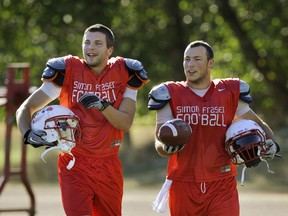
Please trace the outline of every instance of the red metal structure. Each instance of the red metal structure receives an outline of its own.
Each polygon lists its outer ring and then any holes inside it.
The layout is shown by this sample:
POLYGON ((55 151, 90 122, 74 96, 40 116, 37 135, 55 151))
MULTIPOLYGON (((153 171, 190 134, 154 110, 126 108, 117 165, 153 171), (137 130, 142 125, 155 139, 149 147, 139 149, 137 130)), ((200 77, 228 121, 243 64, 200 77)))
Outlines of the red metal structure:
POLYGON ((20 166, 16 168, 11 168, 10 160, 11 146, 11 138, 12 128, 15 123, 15 113, 17 109, 21 104, 29 95, 31 92, 29 77, 30 65, 27 63, 12 63, 7 66, 7 77, 5 81, 5 87, 0 88, 0 100, 1 106, 5 106, 6 110, 6 123, 5 146, 5 158, 3 174, 0 178, 0 195, 9 179, 12 175, 14 176, 19 175, 21 181, 24 185, 29 196, 30 200, 30 207, 26 208, 0 209, 0 215, 2 211, 3 212, 9 212, 24 211, 28 212, 30 216, 35 216, 35 197, 29 182, 27 178, 26 169, 26 144, 25 146, 21 140, 21 159, 20 166))

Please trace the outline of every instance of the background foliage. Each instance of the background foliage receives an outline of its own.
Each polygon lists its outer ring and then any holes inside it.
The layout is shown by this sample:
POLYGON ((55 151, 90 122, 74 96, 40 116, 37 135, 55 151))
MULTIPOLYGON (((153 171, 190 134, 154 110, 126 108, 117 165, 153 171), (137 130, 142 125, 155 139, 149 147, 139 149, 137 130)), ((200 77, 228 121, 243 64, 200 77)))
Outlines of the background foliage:
POLYGON ((193 40, 200 39, 206 40, 213 46, 217 63, 214 72, 214 77, 239 77, 250 84, 254 101, 252 107, 258 112, 265 114, 265 119, 274 127, 279 127, 287 124, 287 113, 285 109, 288 105, 287 94, 287 74, 286 69, 288 65, 286 58, 288 51, 288 25, 288 0, 278 0, 265 2, 258 0, 251 1, 229 0, 192 0, 160 0, 156 1, 148 0, 121 0, 73 1, 73 5, 69 0, 56 1, 50 0, 24 0, 20 1, 6 0, 1 0, 0 7, 0 56, 1 86, 4 82, 6 64, 12 62, 28 62, 32 63, 31 74, 31 84, 40 85, 39 78, 48 59, 54 57, 70 54, 82 56, 81 47, 82 34, 85 28, 94 23, 102 23, 110 27, 116 35, 115 55, 140 59, 144 64, 151 80, 150 84, 140 92, 138 114, 142 116, 147 114, 146 106, 148 93, 152 86, 166 80, 180 80, 184 78, 182 67, 182 59, 183 51, 187 44, 193 40))
POLYGON ((116 41, 114 55, 133 58, 141 60, 149 74, 150 82, 144 89, 139 92, 139 100, 136 120, 136 124, 154 124, 154 113, 148 113, 147 106, 147 94, 153 86, 167 80, 184 80, 182 65, 183 51, 188 43, 198 39, 205 40, 211 44, 215 53, 216 66, 213 72, 214 78, 227 77, 238 77, 250 84, 254 101, 251 107, 266 120, 273 129, 280 130, 287 125, 288 63, 286 58, 288 54, 288 0, 265 1, 261 0, 246 1, 234 0, 139 0, 90 0, 77 1, 63 0, 59 1, 47 0, 24 0, 20 1, 6 0, 0 0, 0 85, 4 85, 6 74, 6 64, 13 62, 31 62, 31 84, 37 86, 41 84, 40 77, 48 59, 69 54, 82 56, 81 45, 83 32, 90 24, 101 23, 111 27, 116 37, 116 41))

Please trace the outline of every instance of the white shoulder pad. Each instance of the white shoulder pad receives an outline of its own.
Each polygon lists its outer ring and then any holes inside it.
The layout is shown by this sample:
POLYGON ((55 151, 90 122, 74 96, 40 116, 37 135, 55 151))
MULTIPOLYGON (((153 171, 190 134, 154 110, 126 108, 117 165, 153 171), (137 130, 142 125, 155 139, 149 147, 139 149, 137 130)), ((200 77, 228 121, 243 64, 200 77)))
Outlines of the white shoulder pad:
POLYGON ((239 98, 243 101, 247 103, 251 103, 252 102, 252 98, 250 94, 250 87, 247 83, 242 80, 240 80, 240 94, 239 98))
POLYGON ((149 91, 149 95, 148 99, 149 99, 148 105, 148 109, 151 110, 157 110, 162 108, 168 103, 171 98, 170 94, 169 93, 168 89, 166 85, 162 83, 162 84, 156 86, 152 88, 150 92, 149 91))
POLYGON ((126 67, 128 71, 130 77, 127 83, 129 87, 136 90, 142 88, 142 86, 149 82, 148 75, 147 77, 147 73, 144 68, 144 67, 140 61, 133 59, 125 58, 124 61, 126 67))

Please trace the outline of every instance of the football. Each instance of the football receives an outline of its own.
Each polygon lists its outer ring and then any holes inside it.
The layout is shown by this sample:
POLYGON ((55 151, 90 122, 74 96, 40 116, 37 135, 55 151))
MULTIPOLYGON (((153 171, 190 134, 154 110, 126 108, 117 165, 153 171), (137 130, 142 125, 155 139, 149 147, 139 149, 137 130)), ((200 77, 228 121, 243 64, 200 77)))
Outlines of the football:
POLYGON ((180 119, 174 119, 166 122, 160 127, 158 133, 158 137, 160 141, 168 146, 182 145, 187 143, 190 138, 192 134, 192 130, 190 126, 184 121, 180 119))

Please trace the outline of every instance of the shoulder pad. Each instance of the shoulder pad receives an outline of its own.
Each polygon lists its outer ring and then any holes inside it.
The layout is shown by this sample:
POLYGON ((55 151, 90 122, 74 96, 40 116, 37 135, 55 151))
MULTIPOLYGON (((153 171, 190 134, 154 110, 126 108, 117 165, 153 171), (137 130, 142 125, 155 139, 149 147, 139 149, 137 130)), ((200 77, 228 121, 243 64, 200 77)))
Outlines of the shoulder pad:
POLYGON ((240 94, 239 98, 243 101, 247 103, 251 103, 252 102, 252 98, 250 94, 250 86, 245 82, 241 80, 240 81, 240 94))
POLYGON ((128 58, 124 58, 125 66, 126 66, 128 70, 135 71, 140 71, 144 69, 144 68, 141 62, 138 60, 128 58))
POLYGON ((55 58, 48 60, 47 64, 46 62, 46 67, 43 72, 42 77, 42 81, 52 81, 58 86, 62 86, 63 84, 64 76, 66 67, 64 57, 58 57, 60 58, 55 58))
POLYGON ((169 102, 171 98, 170 94, 166 85, 162 83, 162 84, 156 86, 152 88, 150 92, 149 93, 148 100, 149 98, 148 105, 148 109, 151 110, 157 110, 162 108, 169 102))
POLYGON ((129 74, 128 86, 132 88, 133 89, 139 89, 144 85, 149 82, 148 75, 147 77, 147 73, 144 68, 144 67, 140 61, 133 59, 126 58, 125 57, 124 62, 129 74))
POLYGON ((59 57, 57 58, 53 58, 49 60, 48 61, 46 64, 48 66, 55 69, 60 70, 65 70, 66 68, 64 57, 59 57))

